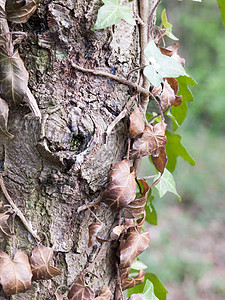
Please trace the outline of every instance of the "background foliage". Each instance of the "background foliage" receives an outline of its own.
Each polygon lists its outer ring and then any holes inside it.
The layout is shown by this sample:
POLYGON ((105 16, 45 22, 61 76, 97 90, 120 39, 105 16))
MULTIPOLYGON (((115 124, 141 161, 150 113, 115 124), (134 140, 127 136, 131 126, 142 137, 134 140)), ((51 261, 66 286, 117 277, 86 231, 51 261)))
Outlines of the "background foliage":
MULTIPOLYGON (((175 195, 167 193, 161 200, 155 190, 154 205, 158 214, 158 227, 150 226, 150 232, 151 240, 150 249, 143 254, 141 258, 149 268, 145 271, 156 273, 169 292, 166 300, 192 299, 199 300, 222 300, 225 296, 225 277, 224 230, 225 219, 224 208, 224 186, 225 176, 223 171, 225 166, 224 119, 224 113, 225 103, 224 99, 225 91, 224 79, 225 71, 225 30, 222 24, 219 8, 215 0, 204 1, 200 3, 186 0, 181 2, 176 0, 163 1, 158 11, 158 20, 163 9, 166 8, 168 19, 173 25, 173 34, 179 38, 180 50, 181 55, 186 58, 186 69, 199 84, 191 88, 194 95, 194 103, 189 104, 188 115, 181 127, 177 132, 182 135, 182 141, 196 161, 196 166, 192 167, 180 158, 174 174, 178 192, 183 200, 180 204, 175 195)), ((143 174, 149 173, 150 163, 147 169, 143 169, 143 174)), ((168 39, 167 43, 173 43, 168 39)))

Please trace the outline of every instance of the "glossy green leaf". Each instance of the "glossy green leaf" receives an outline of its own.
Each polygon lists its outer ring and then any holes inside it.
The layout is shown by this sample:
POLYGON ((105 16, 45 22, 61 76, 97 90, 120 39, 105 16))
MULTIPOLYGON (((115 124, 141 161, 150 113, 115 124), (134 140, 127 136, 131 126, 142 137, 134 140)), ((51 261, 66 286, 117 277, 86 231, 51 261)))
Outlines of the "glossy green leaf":
POLYGON ((145 282, 132 288, 128 290, 128 296, 131 296, 132 294, 139 293, 143 293, 147 280, 149 280, 153 283, 154 289, 154 293, 156 297, 160 300, 166 300, 166 297, 167 291, 156 275, 152 273, 146 273, 145 276, 145 282))
POLYGON ((116 24, 120 19, 124 19, 128 24, 135 25, 136 23, 133 17, 132 16, 132 10, 130 7, 126 6, 121 6, 120 4, 120 0, 103 0, 104 4, 99 10, 98 13, 96 22, 93 28, 93 30, 106 28, 107 27, 116 24))
POLYGON ((39 2, 41 2, 38 0, 24 0, 26 1, 18 2, 12 2, 11 5, 6 5, 6 9, 7 19, 12 22, 17 23, 26 23, 36 10, 39 2))
POLYGON ((170 192, 178 196, 179 201, 181 201, 181 198, 177 192, 176 187, 176 185, 172 174, 166 169, 165 169, 160 181, 159 182, 156 186, 155 186, 159 193, 160 198, 161 198, 167 193, 165 192, 170 192))
POLYGON ((28 73, 26 69, 22 60, 19 55, 18 50, 15 51, 11 58, 7 53, 0 49, 0 94, 2 98, 8 102, 13 102, 14 104, 19 103, 22 101, 27 91, 28 79, 28 73))
POLYGON ((162 24, 166 29, 166 35, 170 38, 174 40, 179 40, 178 38, 173 35, 172 30, 172 24, 169 23, 167 19, 166 12, 165 8, 162 12, 161 16, 162 24))
POLYGON ((171 172, 173 172, 175 168, 177 161, 177 157, 179 156, 181 157, 192 165, 195 165, 195 162, 188 153, 187 151, 181 143, 181 136, 177 134, 175 134, 167 130, 166 133, 167 138, 167 142, 165 146, 166 147, 167 159, 168 159, 166 168, 171 172))
POLYGON ((181 125, 185 118, 187 113, 187 102, 189 102, 193 101, 193 96, 188 86, 189 85, 195 85, 197 84, 195 80, 193 78, 184 76, 179 76, 177 79, 177 80, 179 84, 179 88, 178 95, 182 95, 182 103, 180 106, 176 107, 172 106, 171 109, 171 113, 174 117, 176 121, 173 121, 173 129, 175 130, 181 125), (175 123, 177 122, 178 124, 175 123))
POLYGON ((145 204, 146 217, 145 221, 149 223, 149 224, 156 225, 157 225, 157 213, 153 204, 154 196, 149 193, 147 199, 146 206, 145 204))
POLYGON ((221 14, 222 21, 225 27, 225 1, 223 0, 217 0, 217 2, 219 6, 221 14))
POLYGON ((151 40, 148 44, 144 51, 146 57, 147 57, 151 64, 151 66, 147 66, 144 70, 144 74, 151 83, 156 87, 161 83, 162 79, 166 77, 171 78, 179 77, 180 75, 185 76, 189 76, 185 71, 183 67, 179 62, 172 58, 168 56, 162 54, 161 52, 154 42, 154 41, 151 40))

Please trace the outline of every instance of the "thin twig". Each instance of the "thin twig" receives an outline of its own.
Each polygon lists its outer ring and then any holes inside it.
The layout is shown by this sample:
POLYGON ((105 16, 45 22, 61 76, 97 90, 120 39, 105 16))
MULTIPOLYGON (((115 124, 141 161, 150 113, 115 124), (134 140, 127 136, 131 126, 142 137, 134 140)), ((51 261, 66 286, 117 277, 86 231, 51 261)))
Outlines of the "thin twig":
POLYGON ((116 81, 120 83, 128 86, 134 89, 138 92, 144 95, 148 96, 150 95, 148 90, 130 81, 120 77, 103 71, 91 69, 87 69, 80 66, 76 64, 71 60, 70 59, 70 63, 72 67, 79 71, 93 74, 94 75, 102 76, 107 77, 116 81))
POLYGON ((131 74, 136 71, 143 69, 147 66, 145 64, 144 66, 138 67, 130 71, 127 76, 126 79, 129 80, 131 74))
POLYGON ((117 276, 118 284, 121 295, 122 300, 124 300, 124 298, 122 288, 120 275, 119 270, 118 262, 116 262, 116 266, 117 276))
POLYGON ((105 242, 104 242, 101 247, 101 248, 93 261, 85 270, 86 271, 93 267, 93 266, 96 262, 98 259, 104 248, 105 242))
POLYGON ((87 208, 90 212, 96 219, 101 225, 102 223, 102 222, 91 209, 89 206, 87 208))
POLYGON ((40 238, 33 229, 32 229, 22 213, 15 204, 8 193, 7 189, 6 189, 2 175, 0 175, 0 185, 3 193, 5 197, 13 209, 16 214, 20 219, 22 223, 23 223, 25 227, 36 240, 40 242, 41 239, 40 238))
POLYGON ((78 207, 77 211, 78 213, 82 212, 82 211, 95 206, 99 204, 101 201, 101 193, 94 201, 88 204, 85 204, 79 207, 78 207))
POLYGON ((150 92, 151 97, 153 98, 157 105, 160 111, 160 116, 161 114, 162 121, 164 121, 164 117, 162 109, 158 101, 154 95, 150 92))

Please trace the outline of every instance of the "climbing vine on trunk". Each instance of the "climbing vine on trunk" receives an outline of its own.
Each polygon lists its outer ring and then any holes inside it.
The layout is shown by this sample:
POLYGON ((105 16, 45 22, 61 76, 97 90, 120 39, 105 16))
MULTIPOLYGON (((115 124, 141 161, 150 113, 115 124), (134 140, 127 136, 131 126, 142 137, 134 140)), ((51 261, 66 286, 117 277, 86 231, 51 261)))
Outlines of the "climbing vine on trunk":
MULTIPOLYGON (((172 33, 172 25, 168 22, 165 9, 162 13, 160 26, 155 26, 153 20, 154 13, 160 1, 156 1, 155 6, 148 17, 147 1, 140 1, 140 15, 134 15, 130 6, 126 5, 121 5, 120 0, 103 0, 103 4, 98 11, 97 18, 93 30, 103 30, 108 26, 114 25, 122 19, 133 26, 139 26, 140 32, 141 61, 139 67, 129 71, 126 77, 121 77, 103 70, 91 69, 78 65, 76 60, 67 57, 70 67, 78 72, 90 73, 94 76, 101 76, 110 78, 130 88, 130 96, 124 108, 107 129, 102 138, 106 141, 114 128, 123 118, 127 117, 129 125, 129 132, 126 137, 128 146, 126 158, 113 164, 106 185, 102 190, 97 200, 79 207, 78 212, 88 209, 97 221, 88 224, 89 238, 88 247, 98 247, 98 252, 93 262, 85 268, 75 280, 66 297, 70 300, 81 299, 98 299, 107 300, 113 297, 110 286, 102 287, 102 291, 99 295, 85 284, 85 276, 96 262, 101 254, 105 245, 109 242, 116 251, 116 261, 117 281, 115 295, 115 299, 124 299, 123 291, 129 289, 130 299, 157 299, 157 285, 153 286, 151 281, 144 271, 145 265, 136 258, 149 246, 149 231, 144 229, 144 223, 156 224, 157 217, 153 204, 152 188, 157 188, 161 197, 169 190, 180 198, 176 190, 174 179, 171 173, 175 168, 177 156, 181 156, 190 163, 194 162, 181 143, 180 138, 174 131, 182 124, 187 112, 187 102, 192 100, 192 96, 187 86, 196 82, 187 74, 184 68, 185 59, 178 54, 179 45, 176 41, 173 46, 166 47, 164 36, 178 40, 172 33), (105 203, 117 217, 106 237, 100 234, 105 224, 94 214, 100 202, 105 203), (157 171, 145 178, 139 178, 141 157, 148 156, 157 171), (138 82, 133 82, 130 78, 133 72, 139 72, 138 82), (142 291, 135 295, 135 286, 143 284, 142 291), (152 180, 151 185, 147 184, 147 179, 152 180)), ((0 130, 10 138, 14 138, 7 128, 9 109, 25 101, 29 106, 35 117, 41 119, 41 114, 35 99, 28 87, 29 76, 16 46, 21 38, 26 38, 26 33, 13 31, 15 24, 26 23, 38 7, 40 1, 34 0, 0 0, 0 130)), ((0 180, 1 188, 10 205, 9 209, 0 202, 0 239, 14 238, 14 227, 11 231, 7 222, 10 216, 14 218, 15 213, 21 220, 26 228, 39 244, 33 250, 30 258, 20 249, 15 253, 13 259, 3 251, 0 252, 0 282, 6 295, 12 295, 26 292, 31 286, 31 281, 47 280, 59 275, 63 272, 49 263, 53 257, 53 250, 41 244, 41 239, 28 223, 9 195, 4 184, 4 174, 1 174, 0 180)), ((59 293, 55 290, 55 299, 62 299, 59 293)))

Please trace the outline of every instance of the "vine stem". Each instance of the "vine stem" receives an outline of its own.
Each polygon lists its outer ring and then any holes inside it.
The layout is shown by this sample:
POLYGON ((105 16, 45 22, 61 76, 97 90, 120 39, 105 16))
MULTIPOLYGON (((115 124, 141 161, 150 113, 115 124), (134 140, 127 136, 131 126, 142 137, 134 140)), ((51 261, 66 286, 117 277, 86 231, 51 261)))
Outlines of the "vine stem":
POLYGON ((150 93, 152 98, 153 98, 157 105, 159 109, 162 120, 163 121, 164 121, 164 117, 162 109, 158 101, 155 96, 151 93, 150 93))
POLYGON ((161 0, 158 0, 152 10, 149 16, 148 23, 148 40, 152 39, 151 38, 150 34, 151 30, 150 30, 151 28, 152 18, 155 11, 159 4, 160 4, 161 0))
POLYGON ((19 217, 21 221, 24 225, 25 227, 32 236, 33 236, 39 243, 41 239, 40 238, 36 233, 30 226, 26 219, 22 213, 19 209, 15 204, 8 193, 7 189, 6 189, 2 175, 0 175, 0 185, 3 193, 5 197, 13 209, 13 210, 18 217, 19 217))
POLYGON ((145 96, 149 97, 150 93, 148 89, 146 89, 141 86, 123 78, 106 72, 98 70, 84 68, 76 64, 71 60, 70 59, 70 63, 73 68, 79 71, 89 73, 100 76, 107 77, 116 81, 120 83, 128 86, 134 89, 138 92, 145 96))

